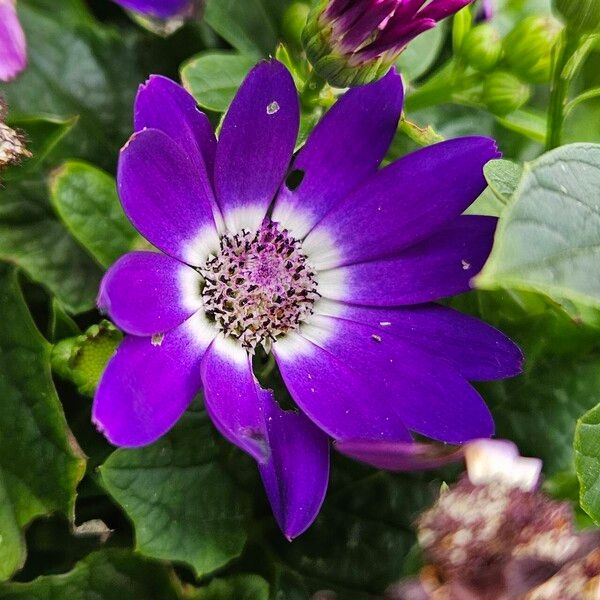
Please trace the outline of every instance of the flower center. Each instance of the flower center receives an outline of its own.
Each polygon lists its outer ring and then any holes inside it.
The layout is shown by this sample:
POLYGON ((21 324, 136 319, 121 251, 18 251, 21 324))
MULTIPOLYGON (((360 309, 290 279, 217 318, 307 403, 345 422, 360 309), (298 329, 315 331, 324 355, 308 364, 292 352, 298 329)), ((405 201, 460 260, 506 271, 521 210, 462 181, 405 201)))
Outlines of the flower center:
POLYGON ((206 314, 225 335, 238 339, 245 348, 252 352, 259 343, 268 351, 271 344, 280 336, 296 329, 312 313, 314 302, 318 297, 315 275, 301 249, 301 243, 276 223, 266 218, 257 232, 244 230, 236 234, 226 234, 221 237, 219 254, 209 257, 200 272, 204 279, 202 294, 206 314))

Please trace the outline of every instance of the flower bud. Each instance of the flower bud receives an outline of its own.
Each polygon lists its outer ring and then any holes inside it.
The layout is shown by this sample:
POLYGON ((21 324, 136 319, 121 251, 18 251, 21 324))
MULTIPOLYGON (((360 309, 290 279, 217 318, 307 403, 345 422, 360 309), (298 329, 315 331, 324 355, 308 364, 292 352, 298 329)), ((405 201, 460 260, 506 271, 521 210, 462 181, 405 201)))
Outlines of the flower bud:
POLYGON ((473 0, 364 0, 320 0, 310 13, 302 38, 306 53, 316 72, 333 86, 342 87, 365 84, 383 76, 410 41, 422 33, 436 26, 437 22, 454 14, 473 0))
POLYGON ((562 28, 560 23, 552 17, 536 16, 530 16, 519 23, 504 40, 504 51, 506 60, 512 71, 525 81, 529 83, 543 83, 549 81, 551 75, 552 49, 557 40, 562 28))
POLYGON ((504 116, 520 108, 529 100, 531 92, 529 86, 524 83, 511 73, 499 71, 491 74, 486 78, 483 86, 482 101, 491 112, 499 116, 504 116))
POLYGON ((600 0, 554 0, 555 7, 565 20, 569 28, 577 32, 582 33, 598 31, 600 28, 600 0))
POLYGON ((92 395, 107 364, 122 339, 122 334, 109 321, 102 321, 101 323, 93 326, 80 336, 64 339, 54 346, 52 353, 52 367, 60 376, 73 382, 83 395, 92 395))
POLYGON ((31 157, 31 153, 27 150, 24 137, 20 132, 10 127, 4 122, 7 116, 7 107, 1 96, 0 99, 0 171, 9 166, 19 163, 22 159, 31 157))
POLYGON ((141 26, 158 35, 167 36, 178 30, 186 21, 199 17, 204 10, 205 0, 112 0, 129 11, 132 18, 141 26))
POLYGON ((502 42, 499 34, 496 29, 487 23, 483 23, 470 30, 466 36, 461 49, 461 54, 466 63, 477 71, 484 72, 492 70, 498 63, 502 54, 502 42))

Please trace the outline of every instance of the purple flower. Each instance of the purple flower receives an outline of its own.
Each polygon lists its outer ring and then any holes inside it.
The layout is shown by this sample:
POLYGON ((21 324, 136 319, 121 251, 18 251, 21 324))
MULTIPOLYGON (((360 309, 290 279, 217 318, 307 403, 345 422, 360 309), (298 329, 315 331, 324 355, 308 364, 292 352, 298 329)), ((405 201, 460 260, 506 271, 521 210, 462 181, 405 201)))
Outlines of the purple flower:
POLYGON ((27 62, 26 42, 24 33, 17 14, 15 0, 0 0, 0 81, 10 81, 25 69, 27 62))
POLYGON ((396 130, 403 103, 402 79, 393 71, 378 82, 348 91, 323 118, 302 148, 294 155, 299 126, 299 103, 291 75, 278 61, 261 62, 245 79, 223 122, 218 143, 206 118, 183 87, 156 75, 140 88, 135 105, 135 133, 122 150, 118 170, 118 190, 126 215, 145 238, 164 253, 133 252, 119 259, 103 278, 98 304, 128 335, 107 367, 94 398, 93 420, 114 445, 139 446, 155 441, 174 425, 202 388, 206 410, 220 433, 256 460, 282 532, 290 539, 302 533, 316 517, 328 486, 329 440, 352 443, 343 452, 376 465, 382 461, 369 455, 368 444, 395 444, 413 456, 411 431, 451 444, 493 435, 492 415, 468 381, 504 378, 519 373, 522 354, 503 334, 474 319, 432 302, 468 290, 470 279, 480 270, 490 252, 496 221, 492 218, 461 215, 486 186, 482 166, 499 155, 493 140, 477 137, 457 139, 423 149, 379 170, 396 130), (252 372, 252 357, 259 346, 272 353, 298 411, 282 411, 270 390, 262 390, 252 372))
POLYGON ((162 19, 167 19, 181 17, 189 17, 193 15, 201 3, 200 0, 112 0, 116 3, 129 10, 151 17, 162 19))
POLYGON ((495 13, 493 0, 481 0, 479 9, 476 16, 476 19, 478 22, 491 20, 493 18, 495 13))
POLYGON ((374 80, 384 74, 410 41, 422 33, 436 26, 437 22, 454 14, 475 0, 377 0, 323 0, 312 13, 304 33, 304 42, 308 57, 320 75, 334 85, 341 87, 374 80))

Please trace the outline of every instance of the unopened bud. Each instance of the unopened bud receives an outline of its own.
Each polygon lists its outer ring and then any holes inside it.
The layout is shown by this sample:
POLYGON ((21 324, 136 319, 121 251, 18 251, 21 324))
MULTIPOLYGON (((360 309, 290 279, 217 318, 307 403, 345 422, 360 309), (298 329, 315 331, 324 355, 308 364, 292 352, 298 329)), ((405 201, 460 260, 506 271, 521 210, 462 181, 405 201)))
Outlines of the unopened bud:
POLYGON ((530 16, 519 23, 504 40, 504 51, 506 60, 512 71, 524 81, 531 83, 542 83, 550 81, 552 60, 552 49, 558 38, 562 28, 560 23, 551 16, 530 16))
POLYGON ((284 38, 292 47, 301 48, 302 44, 302 33, 306 25, 308 17, 311 8, 305 2, 293 2, 285 11, 283 19, 283 32, 284 38))
POLYGON ((490 74, 486 79, 483 86, 482 99, 483 102, 491 112, 499 116, 504 116, 522 107, 529 100, 531 92, 529 86, 524 83, 517 77, 511 73, 499 71, 490 74))
POLYGON ((53 347, 52 354, 52 368, 62 377, 75 383, 81 393, 85 395, 92 395, 106 366, 122 339, 122 334, 109 321, 104 321, 91 327, 82 335, 62 340, 53 347))
POLYGON ((481 72, 491 71, 496 66, 500 59, 502 54, 502 42, 499 33, 494 27, 487 23, 483 23, 475 27, 469 31, 465 38, 461 48, 461 52, 462 56, 468 65, 481 72))

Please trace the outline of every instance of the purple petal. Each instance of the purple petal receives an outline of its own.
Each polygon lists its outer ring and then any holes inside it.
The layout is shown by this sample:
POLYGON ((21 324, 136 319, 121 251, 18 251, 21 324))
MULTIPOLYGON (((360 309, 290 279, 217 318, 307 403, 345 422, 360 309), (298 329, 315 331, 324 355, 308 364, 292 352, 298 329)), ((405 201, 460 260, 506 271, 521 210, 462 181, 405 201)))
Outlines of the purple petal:
POLYGON ((351 190, 375 173, 394 136, 402 108, 403 98, 403 89, 401 77, 393 69, 388 75, 375 83, 355 88, 347 92, 320 121, 297 156, 292 166, 292 172, 297 171, 304 174, 300 184, 294 191, 284 185, 279 194, 274 208, 273 219, 292 231, 296 238, 301 239, 333 207, 349 194, 351 190))
POLYGON ((202 378, 204 389, 205 407, 214 424, 224 437, 247 453, 260 463, 265 463, 269 458, 268 438, 262 399, 259 394, 259 386, 252 372, 251 360, 247 352, 231 340, 220 335, 214 341, 202 360, 202 378))
POLYGON ((367 307, 322 301, 315 306, 315 313, 341 318, 371 326, 408 341, 411 345, 450 362, 467 380, 480 381, 501 379, 519 374, 522 368, 523 356, 518 346, 502 333, 484 322, 449 308, 433 304, 404 307, 367 307))
POLYGON ((182 323, 202 306, 200 293, 201 277, 194 269, 167 256, 152 252, 132 252, 120 258, 107 272, 102 280, 98 301, 99 310, 107 312, 118 327, 133 335, 148 336, 165 332, 182 323))
POLYGON ((218 202, 228 227, 232 231, 238 231, 242 228, 254 229, 258 228, 285 176, 292 156, 299 128, 299 102, 292 77, 285 67, 276 60, 262 61, 253 69, 242 84, 224 120, 217 148, 215 171, 215 184, 218 202))
POLYGON ((329 475, 329 440, 304 414, 280 410, 271 392, 261 391, 263 396, 271 456, 267 463, 258 467, 275 516, 281 529, 286 537, 290 541, 304 532, 312 523, 318 514, 326 493, 329 475))
POLYGON ((489 255, 493 243, 496 221, 494 217, 462 216, 426 240, 401 252, 397 257, 356 264, 318 273, 318 291, 323 297, 355 304, 374 306, 389 306, 425 303, 469 291, 471 279, 481 270, 489 255))
POLYGON ((133 135, 121 151, 117 179, 118 190, 123 207, 130 221, 147 240, 168 254, 188 264, 201 265, 211 251, 217 248, 219 243, 211 205, 211 198, 200 181, 194 163, 168 135, 156 129, 146 129, 133 135))
POLYGON ((161 19, 166 19, 192 12, 194 5, 194 0, 112 0, 116 3, 129 10, 161 19))
MULTIPOLYGON (((380 410, 380 398, 385 399, 386 405, 392 408, 408 429, 442 442, 457 444, 473 439, 492 436, 494 428, 492 418, 487 407, 475 389, 446 361, 428 354, 408 342, 378 328, 345 320, 315 315, 301 330, 303 337, 326 353, 334 361, 362 374, 361 379, 370 392, 362 401, 368 403, 373 411, 380 410)), ((334 436, 338 439, 353 440, 365 439, 364 435, 334 436)), ((287 385, 295 399, 299 402, 292 388, 287 385)), ((332 403, 330 398, 322 402, 332 403)), ((282 371, 283 376, 287 383, 286 374, 282 371)))
POLYGON ((288 390, 302 411, 320 428, 335 439, 350 439, 412 441, 411 437, 395 410, 389 404, 386 392, 382 387, 374 387, 371 380, 364 375, 364 365, 348 365, 337 357, 298 334, 291 334, 273 344, 273 352, 288 390))
POLYGON ((414 471, 438 468, 463 459, 463 449, 459 446, 452 446, 430 443, 344 441, 337 441, 334 448, 341 453, 352 458, 366 463, 379 469, 394 471, 414 471))
POLYGON ((10 81, 25 69, 27 62, 26 39, 18 17, 14 0, 2 0, 0 3, 0 81, 10 81))
POLYGON ((167 432, 178 420, 201 388, 200 367, 201 359, 214 334, 201 313, 197 313, 186 322, 157 339, 148 337, 126 337, 109 363, 102 377, 95 395, 92 416, 94 423, 113 445, 130 447, 142 446, 153 442, 167 432))
POLYGON ((202 181, 212 181, 216 148, 217 143, 210 122, 205 114, 199 110, 194 99, 184 88, 168 78, 158 75, 152 75, 145 84, 140 86, 135 102, 134 115, 135 132, 150 128, 161 130, 174 140, 191 158, 202 181))
POLYGON ((434 232, 460 215, 480 194, 487 186, 482 169, 488 161, 500 156, 492 139, 475 137, 457 139, 430 146, 400 159, 379 172, 330 211, 308 236, 302 245, 316 268, 324 269, 390 255, 427 238, 434 232), (337 251, 332 253, 328 250, 333 246, 337 251), (356 236, 357 230, 364 234, 356 236))
POLYGON ((452 15, 459 11, 466 6, 474 2, 474 0, 433 0, 419 12, 419 17, 435 19, 435 21, 439 21, 452 15))

